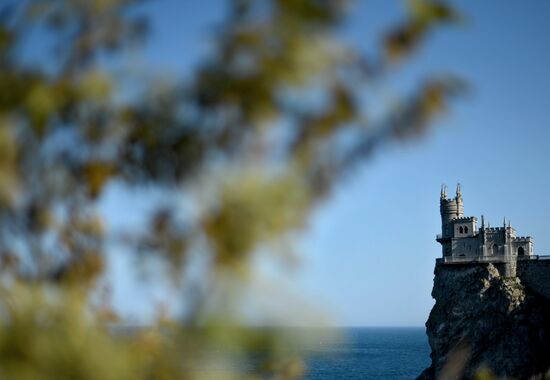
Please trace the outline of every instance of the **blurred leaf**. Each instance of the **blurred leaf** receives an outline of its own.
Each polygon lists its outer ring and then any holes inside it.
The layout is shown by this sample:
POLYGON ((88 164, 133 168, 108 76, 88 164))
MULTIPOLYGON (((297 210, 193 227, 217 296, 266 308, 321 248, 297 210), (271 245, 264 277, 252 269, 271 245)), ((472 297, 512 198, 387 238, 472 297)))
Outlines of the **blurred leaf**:
POLYGON ((81 96, 85 99, 98 100, 106 100, 111 92, 112 81, 106 74, 99 71, 92 71, 88 72, 79 84, 81 96))
POLYGON ((422 41, 437 24, 446 23, 454 23, 461 20, 461 16, 450 6, 447 3, 429 0, 411 0, 409 3, 409 10, 412 17, 400 26, 390 32, 386 37, 384 42, 386 55, 391 61, 397 61, 401 60, 415 51, 422 41))
POLYGON ((0 207, 4 207, 10 205, 14 200, 17 193, 19 183, 18 176, 17 158, 18 154, 18 145, 9 124, 0 122, 0 207))
POLYGON ((267 242, 287 230, 299 226, 303 221, 304 210, 309 206, 308 198, 299 182, 293 176, 276 176, 272 178, 265 178, 259 173, 247 173, 230 179, 228 183, 222 184, 220 203, 212 213, 203 221, 205 230, 210 241, 213 245, 217 264, 224 266, 239 266, 246 262, 246 255, 250 254, 259 242, 267 242))
POLYGON ((106 183, 116 172, 116 168, 111 164, 107 162, 95 161, 91 161, 85 166, 84 171, 84 180, 88 187, 91 196, 94 198, 98 196, 106 183))

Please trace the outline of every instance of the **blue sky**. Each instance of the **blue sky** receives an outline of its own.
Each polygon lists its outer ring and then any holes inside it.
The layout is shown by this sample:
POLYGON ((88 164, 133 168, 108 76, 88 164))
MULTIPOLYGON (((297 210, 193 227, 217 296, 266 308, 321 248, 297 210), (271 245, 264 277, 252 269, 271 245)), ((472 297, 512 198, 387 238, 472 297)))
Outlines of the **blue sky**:
MULTIPOLYGON (((457 181, 462 183, 466 215, 483 215, 494 225, 500 225, 505 215, 520 234, 534 236, 536 254, 550 254, 549 220, 550 204, 544 197, 550 188, 548 169, 550 162, 550 50, 547 45, 550 35, 550 2, 542 0, 516 1, 487 0, 482 2, 471 0, 455 3, 468 19, 463 25, 448 28, 435 33, 409 64, 398 72, 392 88, 397 92, 410 87, 420 78, 435 72, 454 72, 470 82, 471 92, 453 105, 451 112, 437 123, 432 133, 412 142, 394 144, 385 148, 346 179, 328 202, 315 212, 299 244, 303 253, 302 269, 284 277, 285 285, 314 303, 332 311, 332 323, 339 325, 400 326, 422 326, 433 303, 430 296, 435 258, 441 254, 434 237, 440 230, 439 191, 442 182, 453 189, 457 181)), ((163 0, 146 6, 153 21, 153 31, 144 61, 173 73, 186 73, 206 54, 215 23, 221 21, 225 7, 222 0, 196 1, 163 0)), ((345 37, 365 51, 371 49, 381 27, 388 26, 402 15, 402 1, 358 1, 344 32, 345 37)), ((115 295, 115 300, 124 298, 124 291, 115 295)))
MULTIPOLYGON (((550 185, 547 166, 550 162, 548 145, 550 120, 550 51, 545 47, 550 36, 550 3, 542 1, 517 2, 507 1, 466 1, 456 5, 470 18, 465 25, 435 34, 403 75, 403 81, 408 82, 420 74, 443 70, 457 73, 470 82, 472 89, 470 95, 455 105, 451 114, 436 124, 435 132, 414 143, 393 146, 362 167, 315 216, 304 246, 307 252, 306 271, 302 282, 311 294, 332 304, 339 323, 346 325, 423 325, 434 301, 430 297, 434 259, 441 253, 434 237, 440 228, 438 197, 440 183, 447 183, 452 189, 459 180, 463 186, 466 214, 479 216, 482 212, 493 225, 500 225, 504 216, 511 219, 519 234, 531 234, 535 239, 535 251, 540 254, 550 254, 549 220, 550 205, 542 199, 550 185)), ((364 2, 353 18, 352 37, 360 41, 362 33, 369 28, 360 22, 370 11, 384 15, 388 10, 377 8, 383 2, 364 2)))

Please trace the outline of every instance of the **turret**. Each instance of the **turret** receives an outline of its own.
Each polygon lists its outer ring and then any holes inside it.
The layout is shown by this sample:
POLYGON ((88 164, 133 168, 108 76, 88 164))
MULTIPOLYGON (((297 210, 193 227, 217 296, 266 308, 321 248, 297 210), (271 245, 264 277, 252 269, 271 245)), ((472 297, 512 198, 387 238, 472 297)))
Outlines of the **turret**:
POLYGON ((455 198, 457 205, 457 217, 463 217, 464 215, 464 209, 460 183, 458 183, 457 186, 456 190, 456 194, 455 198))

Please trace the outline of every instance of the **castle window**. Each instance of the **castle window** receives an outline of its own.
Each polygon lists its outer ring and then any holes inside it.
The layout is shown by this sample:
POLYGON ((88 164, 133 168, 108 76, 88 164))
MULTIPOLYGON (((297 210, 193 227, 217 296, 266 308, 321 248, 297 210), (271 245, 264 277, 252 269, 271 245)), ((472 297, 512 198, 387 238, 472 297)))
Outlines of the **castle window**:
POLYGON ((459 228, 459 232, 462 233, 464 232, 463 228, 461 225, 459 228))
POLYGON ((492 253, 493 255, 497 255, 498 253, 498 245, 494 244, 492 248, 492 253))
POLYGON ((467 233, 468 233, 468 228, 466 225, 464 228, 464 232, 467 233))
POLYGON ((517 251, 517 252, 519 256, 523 256, 525 253, 525 252, 523 247, 519 247, 517 251))

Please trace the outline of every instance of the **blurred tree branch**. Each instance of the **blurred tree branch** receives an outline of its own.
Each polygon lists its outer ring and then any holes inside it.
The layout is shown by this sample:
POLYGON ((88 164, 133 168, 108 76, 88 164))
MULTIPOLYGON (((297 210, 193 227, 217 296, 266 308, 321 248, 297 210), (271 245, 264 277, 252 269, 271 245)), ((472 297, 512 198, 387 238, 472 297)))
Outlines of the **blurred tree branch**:
MULTIPOLYGON (((129 46, 144 44, 148 28, 146 18, 131 12, 139 0, 38 0, 9 3, 0 9, 0 253, 2 260, 4 303, 0 340, 0 374, 6 377, 67 378, 146 378, 196 378, 211 359, 202 349, 213 345, 218 336, 203 332, 163 344, 163 337, 143 337, 145 343, 114 340, 105 332, 90 333, 86 302, 76 301, 88 298, 103 270, 109 240, 114 238, 97 212, 97 205, 108 184, 117 181, 133 186, 156 186, 191 199, 196 211, 189 214, 175 206, 152 214, 147 232, 137 231, 122 239, 144 261, 161 260, 187 304, 181 317, 187 327, 205 326, 229 312, 240 283, 251 277, 250 258, 260 248, 275 242, 303 225, 312 209, 329 195, 347 173, 385 142, 423 134, 432 120, 446 109, 449 98, 463 90, 462 81, 452 77, 426 77, 414 94, 405 97, 375 122, 360 97, 373 93, 373 84, 390 78, 397 63, 403 64, 434 29, 460 18, 447 4, 433 1, 411 1, 408 18, 387 33, 377 56, 366 57, 337 37, 338 27, 345 23, 350 6, 347 1, 294 0, 230 1, 230 11, 219 29, 214 53, 197 69, 190 83, 181 81, 162 87, 153 79, 133 78, 130 83, 139 83, 143 90, 130 100, 121 101, 129 83, 114 76, 104 58, 125 55, 129 46), (30 30, 40 31, 51 44, 56 55, 30 65, 21 60, 30 30), (81 347, 70 338, 76 334, 90 340, 86 353, 72 358, 81 347), (202 275, 184 278, 189 267, 200 268, 202 275), (113 367, 96 368, 96 360, 111 362, 113 367), (176 343, 181 355, 165 353, 176 343), (100 349, 106 357, 84 357, 100 349), (59 347, 51 352, 40 345, 59 347), (211 296, 220 290, 224 297, 211 296)), ((232 348, 239 357, 262 347, 270 359, 276 358, 272 334, 252 337, 241 331, 232 348)), ((292 361, 257 371, 262 377, 295 378, 301 374, 300 366, 292 361)))

